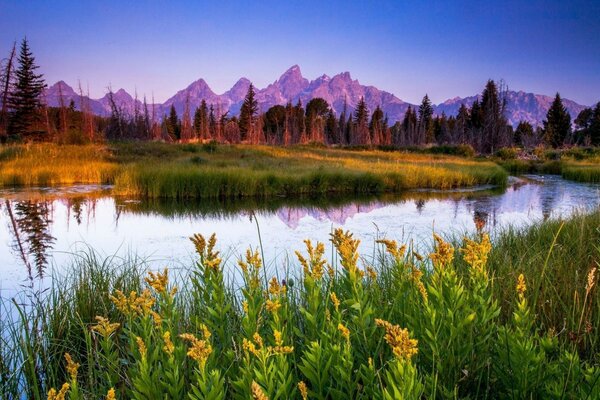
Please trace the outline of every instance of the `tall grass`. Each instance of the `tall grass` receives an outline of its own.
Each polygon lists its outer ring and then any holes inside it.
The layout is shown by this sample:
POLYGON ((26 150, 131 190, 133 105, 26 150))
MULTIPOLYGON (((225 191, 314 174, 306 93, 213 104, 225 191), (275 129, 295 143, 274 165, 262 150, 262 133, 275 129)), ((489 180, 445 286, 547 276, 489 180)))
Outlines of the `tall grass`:
POLYGON ((579 216, 568 222, 547 223, 527 231, 512 231, 499 238, 493 250, 486 233, 460 243, 461 250, 435 236, 434 252, 426 258, 388 240, 380 241, 376 257, 363 259, 357 251, 358 241, 349 233, 337 229, 331 236, 332 257, 325 259, 326 245, 305 241, 305 250, 297 253, 298 268, 277 267, 275 271, 266 270, 258 252, 250 249, 236 267, 224 265, 216 249, 216 239, 193 236, 198 261, 179 280, 172 271, 146 274, 144 264, 82 256, 64 278, 56 277, 50 290, 13 318, 3 318, 1 358, 6 372, 0 375, 3 397, 44 398, 47 392, 64 387, 72 399, 109 397, 142 399, 191 398, 289 399, 362 398, 366 399, 473 398, 598 398, 600 391, 597 272, 598 250, 594 246, 600 214, 588 217, 579 216), (240 280, 230 280, 234 272, 240 280))
POLYGON ((216 198, 265 197, 330 193, 365 194, 400 191, 415 188, 429 188, 444 189, 484 184, 505 185, 507 176, 505 171, 493 163, 450 156, 366 150, 355 151, 308 147, 285 148, 262 146, 205 146, 196 144, 128 143, 116 143, 111 145, 59 146, 50 144, 4 147, 0 148, 0 186, 47 185, 82 183, 115 183, 115 193, 156 198, 216 198))

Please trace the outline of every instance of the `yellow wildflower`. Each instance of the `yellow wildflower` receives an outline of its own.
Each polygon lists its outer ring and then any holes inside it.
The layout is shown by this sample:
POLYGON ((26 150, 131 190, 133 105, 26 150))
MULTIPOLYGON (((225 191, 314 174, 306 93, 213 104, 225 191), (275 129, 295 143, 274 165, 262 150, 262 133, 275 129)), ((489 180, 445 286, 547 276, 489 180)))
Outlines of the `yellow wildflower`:
POLYGON ((268 291, 270 295, 275 296, 283 295, 286 291, 286 287, 280 284, 276 277, 274 277, 270 280, 269 285, 269 287, 268 291))
POLYGON ((516 289, 518 295, 521 300, 523 300, 525 292, 527 289, 524 276, 523 274, 519 274, 516 289))
POLYGON ((395 262, 399 264, 402 263, 406 249, 405 245, 398 247, 397 242, 393 240, 381 239, 383 240, 377 240, 377 243, 383 244, 386 248, 386 251, 394 258, 395 262))
POLYGON ((202 330, 203 338, 206 340, 210 339, 211 335, 212 335, 208 328, 205 324, 200 324, 199 328, 202 330))
POLYGON ((197 254, 202 257, 204 255, 206 248, 206 241, 202 234, 194 234, 190 239, 193 243, 195 247, 196 251, 197 254))
POLYGON ((252 396, 253 400, 269 400, 268 396, 266 395, 260 385, 254 381, 252 381, 251 388, 252 396))
POLYGON ((335 292, 331 292, 330 294, 330 298, 336 310, 337 311, 338 311, 340 303, 340 302, 335 292))
POLYGON ((323 275, 326 262, 323 258, 325 250, 324 244, 318 241, 316 248, 312 245, 311 241, 307 239, 308 240, 304 240, 309 258, 308 260, 303 257, 300 252, 296 251, 295 253, 300 263, 303 267, 304 272, 305 276, 311 276, 315 280, 319 280, 323 275))
POLYGON ((595 283, 595 279, 596 267, 593 267, 588 274, 587 279, 586 290, 586 294, 589 294, 591 291, 595 283))
POLYGON ((50 400, 65 400, 66 395, 70 388, 70 384, 68 383, 64 383, 61 388, 59 392, 57 393, 56 389, 52 388, 49 391, 47 395, 47 399, 50 400))
POLYGON ((131 291, 128 297, 122 291, 118 290, 115 291, 115 295, 111 295, 110 299, 121 312, 126 315, 144 315, 149 313, 155 302, 155 300, 152 296, 150 290, 146 289, 138 296, 136 291, 131 291))
POLYGON ((67 363, 66 369, 72 381, 76 381, 77 379, 78 370, 80 366, 80 364, 73 361, 71 356, 69 353, 65 353, 64 356, 67 363))
POLYGON ((160 327, 162 324, 162 318, 160 314, 154 311, 150 311, 151 316, 152 315, 155 326, 160 327))
POLYGON ((371 280, 376 280, 377 276, 377 273, 373 267, 369 266, 366 267, 367 273, 367 274, 371 280))
POLYGON ((163 335, 164 346, 163 347, 163 351, 169 355, 172 355, 174 351, 174 345, 172 341, 171 340, 171 335, 170 331, 166 331, 163 335))
POLYGON ((92 326, 91 329, 99 333, 102 337, 106 338, 110 336, 115 330, 119 328, 120 324, 118 323, 111 323, 107 318, 100 316, 96 316, 95 318, 98 322, 97 324, 92 326))
POLYGON ((145 358, 147 353, 147 348, 142 338, 138 336, 136 337, 136 341, 138 348, 139 352, 142 358, 145 358))
POLYGON ((259 349, 263 347, 263 343, 264 343, 262 338, 258 332, 255 332, 253 336, 253 339, 256 344, 257 344, 259 349))
POLYGON ((276 330, 274 330, 274 337, 275 343, 277 346, 281 346, 283 343, 282 337, 282 333, 280 331, 276 330))
POLYGON ((110 388, 108 391, 106 398, 106 400, 116 400, 115 390, 114 388, 110 388))
POLYGON ((254 343, 245 338, 243 340, 242 348, 246 351, 253 354, 253 355, 258 356, 259 352, 254 343))
POLYGON ((298 384, 298 388, 300 392, 302 399, 303 400, 307 400, 308 396, 308 392, 307 385, 302 381, 301 380, 298 384))
POLYGON ((162 294, 166 293, 168 282, 168 270, 169 269, 165 268, 162 274, 159 272, 155 273, 151 271, 148 272, 148 277, 145 278, 145 281, 158 293, 162 294))
POLYGON ((454 248, 450 244, 446 242, 438 235, 434 234, 435 245, 434 248, 434 252, 430 254, 430 258, 432 261, 435 267, 443 268, 447 266, 452 262, 454 254, 454 248))
POLYGON ((354 239, 352 234, 348 231, 344 232, 341 228, 337 228, 331 236, 331 240, 340 257, 340 262, 343 268, 344 268, 350 273, 358 273, 357 264, 359 255, 358 252, 358 247, 360 243, 360 240, 354 239))
POLYGON ((344 338, 348 341, 349 341, 350 337, 350 332, 348 328, 341 323, 339 323, 337 328, 341 333, 344 338))
POLYGON ((266 300, 266 310, 272 313, 276 313, 279 309, 281 306, 279 300, 273 300, 275 301, 268 299, 270 300, 266 300))
POLYGON ((411 339, 407 329, 400 328, 398 325, 394 325, 385 320, 375 319, 376 325, 385 328, 386 333, 384 338, 388 344, 390 346, 395 357, 401 360, 410 360, 413 355, 417 354, 418 350, 417 346, 418 342, 416 339, 411 339))
POLYGON ((282 355, 292 353, 294 348, 291 346, 276 346, 274 347, 270 347, 267 349, 268 353, 278 355, 282 355))
POLYGON ((191 343, 191 347, 189 349, 187 353, 188 356, 198 362, 200 368, 204 368, 205 363, 212 352, 212 346, 205 340, 201 340, 197 339, 194 335, 190 334, 180 334, 179 337, 191 343))
POLYGON ((248 303, 245 299, 242 303, 242 307, 245 314, 246 313, 247 315, 248 311, 248 303))
POLYGON ((486 274, 485 267, 490 252, 492 247, 488 233, 482 235, 481 241, 478 243, 465 237, 465 247, 461 250, 464 259, 472 268, 475 272, 486 274))

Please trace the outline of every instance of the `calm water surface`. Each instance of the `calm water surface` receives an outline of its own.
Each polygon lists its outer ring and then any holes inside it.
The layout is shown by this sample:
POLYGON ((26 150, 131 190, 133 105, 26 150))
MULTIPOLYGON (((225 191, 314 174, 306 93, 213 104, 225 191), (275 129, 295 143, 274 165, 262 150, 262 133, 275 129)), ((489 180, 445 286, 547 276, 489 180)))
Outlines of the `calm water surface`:
POLYGON ((372 254, 376 238, 386 237, 405 242, 411 241, 419 248, 429 246, 432 232, 452 235, 475 231, 476 222, 483 223, 493 235, 509 225, 526 226, 548 218, 567 216, 577 210, 590 210, 600 206, 600 185, 569 182, 555 176, 527 176, 525 181, 519 180, 502 191, 485 188, 447 192, 415 191, 403 195, 348 200, 333 198, 231 202, 151 202, 111 197, 109 188, 83 186, 0 191, 0 289, 2 298, 24 287, 44 282, 43 277, 63 272, 68 268, 75 252, 91 247, 102 256, 136 254, 146 259, 152 267, 191 265, 193 247, 187 238, 194 233, 217 234, 220 250, 232 261, 249 246, 259 246, 259 228, 267 266, 275 270, 284 268, 295 249, 301 249, 305 238, 327 242, 333 228, 342 227, 351 231, 362 240, 361 253, 372 254))

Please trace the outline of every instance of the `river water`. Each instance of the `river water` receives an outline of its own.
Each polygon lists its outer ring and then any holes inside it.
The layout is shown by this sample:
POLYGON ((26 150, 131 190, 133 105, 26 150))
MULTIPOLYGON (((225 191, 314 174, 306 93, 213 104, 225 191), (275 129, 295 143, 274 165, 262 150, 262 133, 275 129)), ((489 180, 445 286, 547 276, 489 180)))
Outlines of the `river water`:
POLYGON ((350 230, 361 240, 361 253, 368 255, 374 253, 374 239, 386 237, 424 249, 430 245, 432 232, 455 236, 474 232, 477 224, 494 235, 509 226, 525 227, 548 218, 565 217, 576 211, 589 211, 600 206, 600 185, 569 182, 557 176, 531 176, 514 179, 506 189, 478 188, 449 191, 411 191, 399 196, 384 196, 348 199, 335 197, 296 199, 251 200, 228 202, 186 201, 146 201, 110 196, 110 188, 94 186, 76 186, 64 188, 39 188, 0 190, 0 295, 5 298, 24 287, 32 286, 48 280, 48 276, 65 273, 72 265, 73 255, 92 249, 102 258, 111 256, 124 257, 135 255, 145 260, 151 268, 166 266, 173 268, 189 266, 194 257, 192 244, 188 239, 193 233, 217 234, 219 248, 231 264, 246 248, 263 246, 266 266, 276 272, 289 266, 295 249, 303 249, 302 239, 325 241, 330 251, 329 234, 337 226, 350 230))

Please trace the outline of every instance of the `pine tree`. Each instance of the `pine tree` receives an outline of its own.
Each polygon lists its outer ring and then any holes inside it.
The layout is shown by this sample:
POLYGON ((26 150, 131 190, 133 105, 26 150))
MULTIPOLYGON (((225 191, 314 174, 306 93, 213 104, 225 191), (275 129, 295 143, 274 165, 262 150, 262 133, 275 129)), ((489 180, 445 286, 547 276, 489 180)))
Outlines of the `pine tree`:
POLYGON ((254 88, 251 83, 244 100, 240 111, 239 128, 240 135, 242 141, 248 140, 252 134, 252 131, 258 111, 258 103, 255 97, 255 92, 254 88))
POLYGON ((369 111, 365 102, 364 97, 361 97, 355 111, 354 120, 354 136, 351 144, 366 145, 370 144, 370 135, 368 125, 369 111))
POLYGON ((499 87, 491 78, 487 83, 482 94, 481 106, 482 118, 481 145, 480 150, 487 153, 492 153, 501 147, 510 145, 510 138, 506 119, 504 115, 506 104, 504 96, 501 96, 502 86, 499 87))
POLYGON ((423 98, 418 112, 419 116, 418 122, 419 126, 419 136, 417 144, 421 144, 424 142, 429 142, 433 140, 433 136, 431 128, 432 119, 433 115, 433 109, 432 104, 427 94, 423 98))
POLYGON ((600 102, 596 104, 596 105, 593 111, 590 124, 589 131, 591 142, 592 145, 596 146, 600 146, 600 102))
POLYGON ((557 93, 553 102, 547 114, 546 118, 543 122, 544 128, 544 135, 546 143, 555 148, 562 146, 571 133, 571 117, 563 104, 559 93, 557 93))
POLYGON ((1 105, 0 114, 0 143, 4 143, 6 139, 8 124, 9 120, 8 115, 8 101, 11 90, 13 81, 14 68, 14 64, 16 53, 16 42, 14 42, 10 54, 5 63, 0 71, 0 101, 1 105))
POLYGON ((166 125, 169 136, 174 140, 179 140, 181 137, 181 129, 179 119, 176 111, 174 105, 171 105, 170 112, 166 125))
POLYGON ((372 145, 379 145, 384 144, 384 114, 382 109, 378 106, 377 106, 371 117, 371 120, 369 126, 371 141, 372 145))
POLYGON ((12 112, 8 130, 10 135, 17 137, 23 137, 30 133, 32 126, 39 118, 39 110, 42 106, 42 101, 41 97, 46 86, 42 74, 35 73, 39 67, 35 64, 35 59, 31 52, 26 38, 21 42, 20 52, 18 60, 19 65, 15 73, 16 80, 13 92, 10 94, 8 102, 12 112))
POLYGON ((528 143, 528 139, 534 137, 534 131, 533 127, 529 122, 525 121, 520 121, 514 133, 513 141, 515 145, 522 146, 526 143, 528 143))

